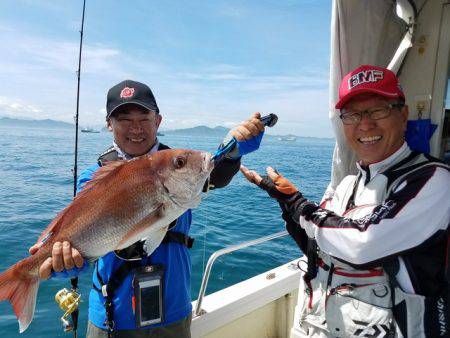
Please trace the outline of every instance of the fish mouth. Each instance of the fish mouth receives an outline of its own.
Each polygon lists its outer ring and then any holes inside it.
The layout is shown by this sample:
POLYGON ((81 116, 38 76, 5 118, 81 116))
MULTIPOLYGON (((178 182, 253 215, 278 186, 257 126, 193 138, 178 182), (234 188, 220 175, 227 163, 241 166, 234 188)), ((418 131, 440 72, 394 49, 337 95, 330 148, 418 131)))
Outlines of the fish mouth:
POLYGON ((212 153, 206 152, 203 157, 204 161, 203 159, 202 171, 205 172, 210 173, 214 168, 214 162, 212 153))

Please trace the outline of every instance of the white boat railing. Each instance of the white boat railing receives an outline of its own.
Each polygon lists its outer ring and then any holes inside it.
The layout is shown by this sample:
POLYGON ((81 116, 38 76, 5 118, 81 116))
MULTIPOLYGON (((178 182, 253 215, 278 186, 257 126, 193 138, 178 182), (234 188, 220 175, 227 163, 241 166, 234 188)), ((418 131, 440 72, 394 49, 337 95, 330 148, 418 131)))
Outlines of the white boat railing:
POLYGON ((238 250, 259 244, 265 242, 278 238, 283 237, 288 235, 288 231, 282 231, 276 233, 253 240, 232 246, 219 250, 213 253, 210 257, 207 263, 203 276, 199 293, 198 298, 194 312, 194 316, 198 316, 201 315, 201 306, 205 293, 212 267, 216 259, 221 256, 238 250))

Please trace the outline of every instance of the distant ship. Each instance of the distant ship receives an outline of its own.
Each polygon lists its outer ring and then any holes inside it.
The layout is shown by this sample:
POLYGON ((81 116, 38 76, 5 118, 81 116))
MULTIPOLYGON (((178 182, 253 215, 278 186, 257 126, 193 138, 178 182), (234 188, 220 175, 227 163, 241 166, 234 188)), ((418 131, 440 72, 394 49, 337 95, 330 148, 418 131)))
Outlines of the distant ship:
POLYGON ((279 139, 277 140, 282 141, 289 141, 291 142, 296 141, 296 137, 294 136, 281 136, 277 138, 279 139))
POLYGON ((157 136, 164 136, 164 134, 160 132, 157 132, 157 136))
POLYGON ((94 129, 90 127, 86 127, 84 128, 83 129, 82 127, 81 132, 88 133, 98 133, 101 131, 95 130, 94 129))

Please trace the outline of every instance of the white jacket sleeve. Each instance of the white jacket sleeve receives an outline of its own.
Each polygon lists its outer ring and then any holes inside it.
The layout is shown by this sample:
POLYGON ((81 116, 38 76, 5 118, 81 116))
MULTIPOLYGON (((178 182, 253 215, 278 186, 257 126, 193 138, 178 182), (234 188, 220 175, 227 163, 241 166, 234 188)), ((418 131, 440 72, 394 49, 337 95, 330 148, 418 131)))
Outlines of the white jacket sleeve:
POLYGON ((300 223, 310 237, 314 236, 320 249, 328 254, 353 264, 366 264, 418 246, 438 232, 447 230, 450 222, 450 172, 445 168, 430 166, 407 177, 387 198, 384 203, 376 207, 372 213, 361 219, 355 220, 337 215, 329 210, 318 208, 313 212, 300 217, 300 223))

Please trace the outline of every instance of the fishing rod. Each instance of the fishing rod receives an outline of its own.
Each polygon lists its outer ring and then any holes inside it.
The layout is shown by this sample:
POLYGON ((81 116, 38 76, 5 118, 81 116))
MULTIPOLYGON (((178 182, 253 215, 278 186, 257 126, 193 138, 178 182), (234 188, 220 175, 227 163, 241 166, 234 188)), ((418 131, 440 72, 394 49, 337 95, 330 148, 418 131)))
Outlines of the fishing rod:
POLYGON ((80 34, 79 54, 78 63, 78 69, 76 73, 77 75, 77 94, 76 105, 75 124, 76 128, 75 129, 75 145, 74 158, 73 179, 74 177, 73 184, 73 196, 76 197, 77 185, 77 170, 78 148, 78 132, 79 110, 80 87, 81 73, 81 64, 82 48, 83 40, 84 26, 85 8, 86 0, 83 0, 83 5, 82 18, 80 34))
MULTIPOLYGON (((63 311, 65 311, 64 315, 61 318, 65 332, 72 331, 74 338, 77 338, 78 319, 79 313, 78 307, 81 296, 77 293, 78 285, 78 277, 71 278, 71 290, 63 289, 59 291, 55 296, 55 300, 63 311), (72 322, 71 324, 67 318, 70 313, 72 322)), ((74 117, 75 121, 75 145, 74 154, 73 181, 73 197, 75 197, 77 192, 78 146, 79 109, 80 93, 81 67, 82 48, 83 44, 84 26, 85 10, 86 0, 83 0, 83 5, 80 35, 79 53, 78 58, 77 83, 76 113, 74 117)))

